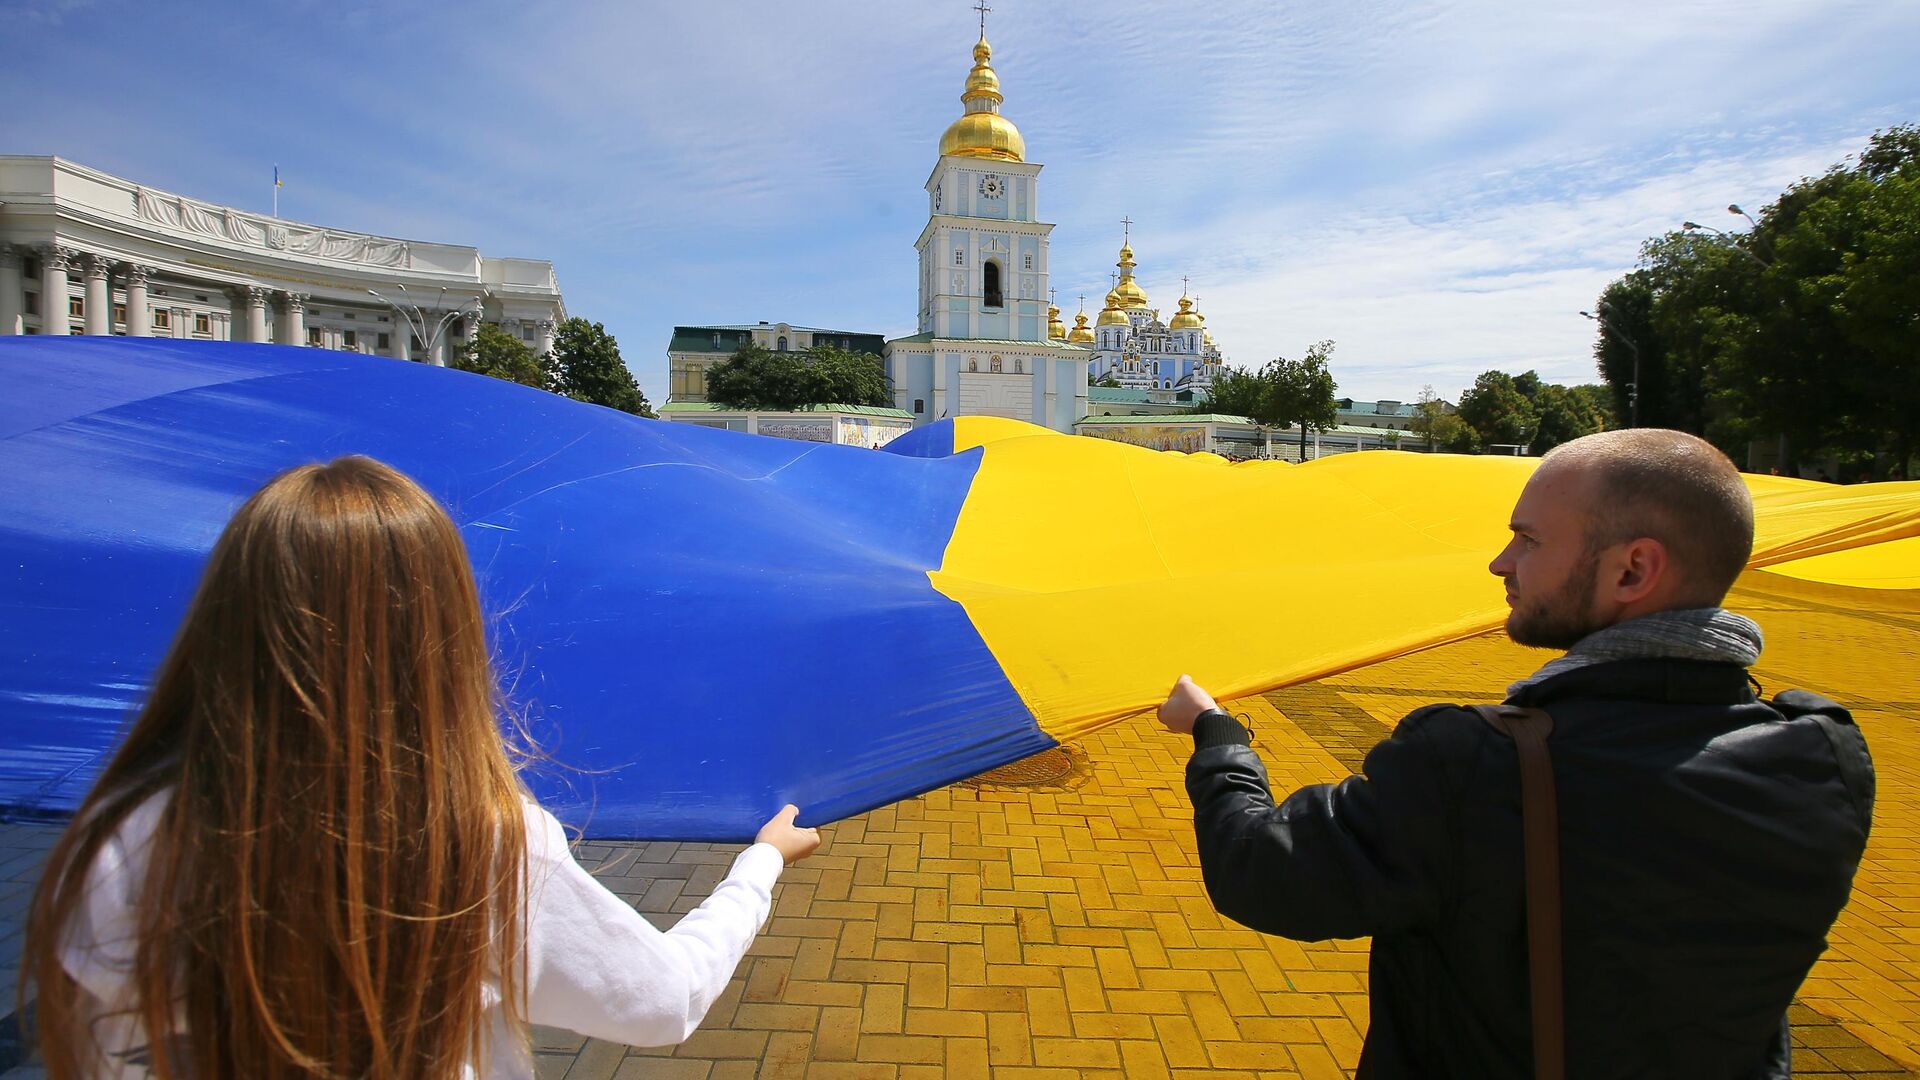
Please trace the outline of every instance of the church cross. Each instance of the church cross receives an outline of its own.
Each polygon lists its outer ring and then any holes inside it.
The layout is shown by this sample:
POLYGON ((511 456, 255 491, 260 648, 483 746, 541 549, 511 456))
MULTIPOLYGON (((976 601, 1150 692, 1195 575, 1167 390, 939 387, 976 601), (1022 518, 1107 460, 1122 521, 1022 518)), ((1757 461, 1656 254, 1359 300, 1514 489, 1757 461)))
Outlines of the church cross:
POLYGON ((1123 217, 1123 244, 1130 242, 1130 225, 1133 223, 1129 217, 1123 217))
POLYGON ((1084 312, 1085 300, 1085 294, 1081 294, 1078 296, 1080 309, 1084 312))
POLYGON ((1189 278, 1187 275, 1183 275, 1182 279, 1183 283, 1183 297, 1187 294, 1189 287, 1189 278))
POLYGON ((1050 305, 1057 307, 1057 289, 1050 287, 1049 292, 1049 297, 1050 305))
POLYGON ((981 2, 975 5, 973 9, 980 13, 980 36, 984 39, 984 23, 986 15, 992 9, 982 0, 981 2))

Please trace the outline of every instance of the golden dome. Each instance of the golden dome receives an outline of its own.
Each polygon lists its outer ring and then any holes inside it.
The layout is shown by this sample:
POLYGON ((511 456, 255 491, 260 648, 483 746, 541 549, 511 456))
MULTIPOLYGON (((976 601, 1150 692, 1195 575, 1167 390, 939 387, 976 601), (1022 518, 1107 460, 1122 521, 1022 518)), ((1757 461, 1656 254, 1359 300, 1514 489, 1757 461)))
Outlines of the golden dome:
POLYGON ((1170 329, 1177 330, 1198 328, 1202 326, 1202 319, 1193 309, 1193 300, 1184 296, 1179 301, 1179 311, 1168 324, 1170 329))
POLYGON ((1084 311, 1076 314, 1074 327, 1069 332, 1067 337, 1068 343, 1080 343, 1091 344, 1094 340, 1094 333, 1087 325, 1087 317, 1084 311))
POLYGON ((1125 309, 1135 309, 1147 307, 1148 302, 1147 295, 1134 280, 1133 269, 1135 265, 1131 245, 1123 243, 1118 264, 1121 273, 1113 294, 1118 297, 1119 306, 1125 309))
POLYGON ((1060 317, 1060 309, 1056 306, 1050 304, 1048 310, 1048 338, 1054 340, 1063 340, 1066 336, 1066 328, 1060 317))
POLYGON ((997 75, 990 64, 991 48, 983 35, 974 48, 974 65, 968 75, 962 96, 967 111, 950 125, 941 138, 940 151, 941 156, 975 157, 1018 162, 1024 160, 1024 140, 1016 126, 997 111, 1003 99, 997 75))
POLYGON ((1115 325, 1120 326, 1129 325, 1130 321, 1121 309, 1119 289, 1117 287, 1106 295, 1106 305, 1100 313, 1096 321, 1096 325, 1101 326, 1115 325))

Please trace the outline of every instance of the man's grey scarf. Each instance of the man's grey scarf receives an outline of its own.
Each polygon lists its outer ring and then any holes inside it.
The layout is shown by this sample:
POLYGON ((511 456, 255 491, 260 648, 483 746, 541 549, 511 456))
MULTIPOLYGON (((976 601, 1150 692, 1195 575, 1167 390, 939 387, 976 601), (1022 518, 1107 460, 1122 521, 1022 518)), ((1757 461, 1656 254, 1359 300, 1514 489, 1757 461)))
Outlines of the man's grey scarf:
POLYGON ((1601 663, 1635 659, 1674 659, 1737 663, 1746 668, 1756 662, 1764 644, 1761 629, 1753 620, 1718 607, 1663 611, 1626 621, 1596 631, 1578 641, 1564 656, 1550 661, 1529 677, 1508 687, 1509 699, 1524 689, 1564 672, 1601 663))

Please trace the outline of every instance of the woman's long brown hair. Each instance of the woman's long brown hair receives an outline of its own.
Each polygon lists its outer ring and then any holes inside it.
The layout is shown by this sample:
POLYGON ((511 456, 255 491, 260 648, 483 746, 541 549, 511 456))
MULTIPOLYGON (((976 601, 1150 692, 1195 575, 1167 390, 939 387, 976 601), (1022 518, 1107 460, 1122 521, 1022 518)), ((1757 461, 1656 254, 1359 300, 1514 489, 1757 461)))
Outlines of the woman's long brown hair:
POLYGON ((90 1076, 97 1062, 81 991, 60 963, 67 921, 84 903, 88 871, 101 847, 132 810, 158 792, 170 792, 138 891, 137 1012, 153 1049, 149 1067, 161 1080, 306 1077, 376 1080, 455 1077, 466 1063, 486 1068, 482 981, 496 980, 512 1031, 524 1033, 523 903, 526 847, 521 788, 499 730, 501 712, 474 581, 460 534, 443 509, 411 479, 369 458, 349 457, 287 471, 250 497, 226 527, 144 709, 54 851, 29 915, 20 991, 36 985, 40 1049, 52 1080, 90 1076))

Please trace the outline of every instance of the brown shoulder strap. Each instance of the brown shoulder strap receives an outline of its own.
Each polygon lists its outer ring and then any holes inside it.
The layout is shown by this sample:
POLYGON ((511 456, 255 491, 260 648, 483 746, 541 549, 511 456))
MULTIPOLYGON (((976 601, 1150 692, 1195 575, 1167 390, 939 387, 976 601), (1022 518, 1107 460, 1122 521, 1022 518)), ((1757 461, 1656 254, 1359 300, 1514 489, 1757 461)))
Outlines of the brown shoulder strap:
POLYGON ((1564 978, 1562 959, 1561 902, 1556 792, 1546 740, 1554 724, 1545 710, 1503 705, 1472 706, 1491 726, 1513 739, 1517 747, 1521 781, 1535 1074, 1538 1080, 1563 1080, 1565 1073, 1564 978))

